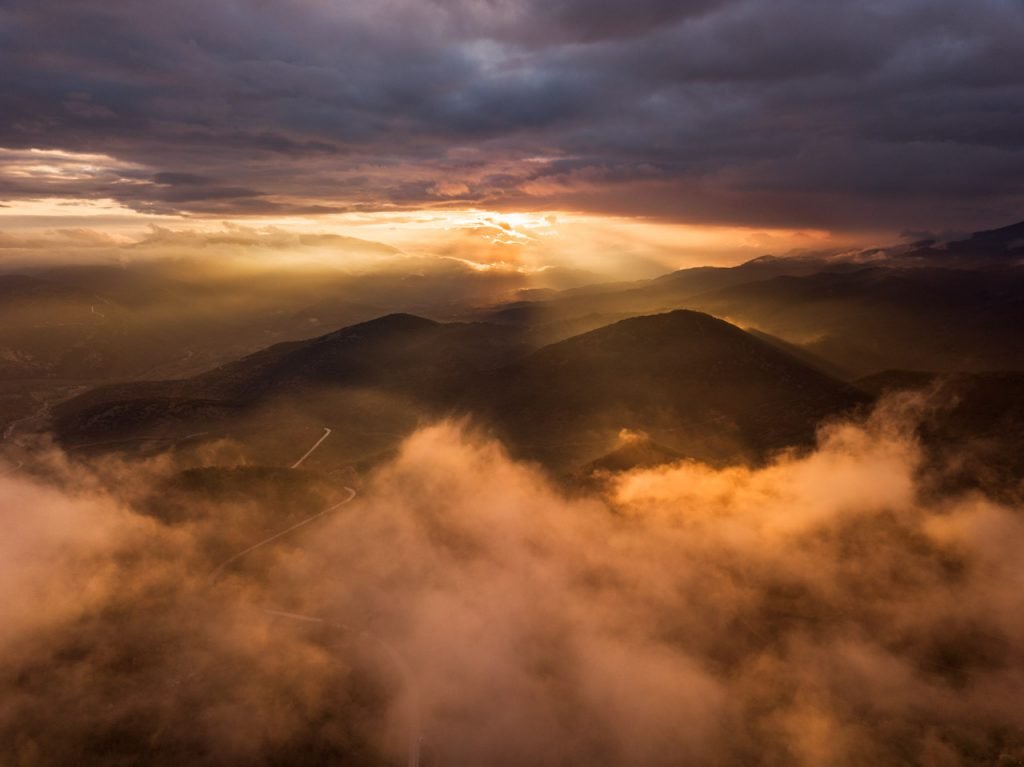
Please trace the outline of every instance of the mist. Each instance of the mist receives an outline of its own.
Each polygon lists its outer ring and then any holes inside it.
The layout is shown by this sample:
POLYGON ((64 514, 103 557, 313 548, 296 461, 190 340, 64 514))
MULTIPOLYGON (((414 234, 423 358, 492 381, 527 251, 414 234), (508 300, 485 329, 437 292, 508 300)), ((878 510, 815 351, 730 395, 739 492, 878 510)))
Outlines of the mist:
MULTIPOLYGON (((567 490, 534 466, 511 460, 500 445, 466 423, 442 422, 420 429, 358 487, 352 501, 328 478, 291 473, 308 484, 284 496, 169 492, 176 469, 166 456, 126 464, 110 458, 74 463, 53 449, 32 466, 8 470, 0 484, 5 533, 0 542, 0 738, 5 764, 261 764, 296 763, 405 764, 415 750, 426 764, 716 764, 880 765, 1013 764, 1024 756, 1020 695, 1024 678, 1022 510, 977 494, 937 496, 912 431, 925 401, 906 396, 887 399, 866 419, 823 427, 815 450, 781 454, 765 466, 716 469, 693 461, 605 476, 599 494, 567 490), (334 512, 219 569, 218 565, 268 535, 336 504, 334 512), (176 504, 187 512, 171 515, 153 510, 176 504)), ((254 469, 237 468, 241 485, 256 483, 254 469)))

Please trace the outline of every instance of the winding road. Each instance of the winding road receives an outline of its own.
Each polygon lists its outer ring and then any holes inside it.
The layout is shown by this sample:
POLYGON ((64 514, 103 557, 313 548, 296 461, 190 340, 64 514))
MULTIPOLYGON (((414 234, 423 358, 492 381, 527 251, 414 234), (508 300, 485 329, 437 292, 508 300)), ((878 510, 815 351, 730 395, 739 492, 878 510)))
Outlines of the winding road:
MULTIPOLYGON (((421 732, 421 717, 419 695, 415 686, 415 678, 408 664, 399 652, 389 643, 367 630, 358 633, 368 637, 382 648, 410 685, 411 695, 410 733, 408 746, 407 763, 408 767, 419 767, 420 763, 423 738, 421 732)), ((358 495, 352 487, 345 487, 349 497, 328 507, 316 514, 292 525, 252 545, 223 561, 211 573, 208 579, 210 585, 214 584, 226 568, 253 551, 276 541, 351 502, 358 495)), ((266 608, 262 611, 276 617, 297 621, 327 625, 346 631, 354 632, 353 628, 347 625, 328 621, 322 618, 266 608)))
MULTIPOLYGON (((407 767, 419 767, 422 747, 422 715, 420 710, 419 695, 415 685, 415 678, 407 662, 391 644, 366 629, 358 633, 369 638, 381 647, 410 685, 410 729, 407 759, 407 767)), ((357 495, 355 489, 345 486, 348 497, 238 552, 219 564, 208 576, 208 584, 212 586, 227 568, 250 553, 272 543, 350 503, 357 495)), ((262 611, 276 617, 297 621, 327 625, 345 631, 354 632, 351 626, 333 622, 317 617, 266 608, 262 611)), ((290 468, 298 468, 327 438, 333 430, 324 426, 324 433, 303 456, 298 459, 290 468)))
POLYGON ((290 467, 291 469, 299 468, 304 461, 325 441, 332 431, 329 427, 324 427, 324 433, 311 448, 290 467))
POLYGON ((211 573, 209 577, 209 582, 214 583, 225 569, 248 554, 260 548, 284 537, 298 529, 303 527, 325 516, 352 501, 356 496, 356 491, 349 486, 344 488, 349 494, 347 498, 328 507, 314 515, 298 522, 280 531, 269 537, 258 542, 235 554, 218 565, 211 573))

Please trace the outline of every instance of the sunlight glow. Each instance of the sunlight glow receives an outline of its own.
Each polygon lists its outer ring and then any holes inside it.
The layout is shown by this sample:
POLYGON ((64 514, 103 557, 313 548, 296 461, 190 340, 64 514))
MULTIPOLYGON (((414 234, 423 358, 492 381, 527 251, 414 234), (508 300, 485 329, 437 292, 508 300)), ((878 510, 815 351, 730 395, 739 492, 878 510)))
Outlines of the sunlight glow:
POLYGON ((239 250, 239 231, 261 257, 290 263, 333 262, 344 268, 359 261, 352 248, 312 247, 287 238, 338 236, 378 243, 412 257, 432 257, 459 262, 475 270, 536 274, 556 268, 577 273, 580 279, 641 279, 696 264, 729 265, 767 254, 780 255, 793 250, 843 247, 830 232, 680 224, 649 219, 586 214, 570 211, 507 211, 472 208, 439 208, 348 212, 334 214, 209 217, 154 213, 128 207, 110 196, 74 194, 80 188, 102 193, 123 185, 152 184, 150 171, 105 155, 39 149, 21 150, 0 149, 0 179, 7 178, 18 196, 0 201, 0 228, 7 231, 43 233, 66 228, 88 228, 123 237, 153 242, 153 227, 197 237, 195 247, 211 257, 226 249, 239 250))

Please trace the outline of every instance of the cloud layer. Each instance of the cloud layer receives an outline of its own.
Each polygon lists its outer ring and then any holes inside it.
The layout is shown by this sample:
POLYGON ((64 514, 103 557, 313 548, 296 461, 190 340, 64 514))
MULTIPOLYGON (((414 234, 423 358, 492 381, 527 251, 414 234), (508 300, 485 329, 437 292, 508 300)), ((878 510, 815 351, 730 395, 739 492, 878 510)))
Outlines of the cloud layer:
MULTIPOLYGON (((911 436, 913 402, 889 402, 864 422, 832 425, 810 455, 785 455, 762 469, 716 469, 690 462, 612 477, 602 497, 567 497, 533 468, 510 461, 499 446, 453 423, 424 428, 370 478, 355 500, 314 530, 253 553, 210 582, 213 565, 277 526, 330 502, 333 489, 322 483, 274 502, 259 489, 246 501, 222 487, 216 499, 168 495, 167 464, 75 468, 56 457, 32 479, 7 476, 0 485, 5 513, 0 741, 13 745, 14 763, 299 764, 401 762, 410 744, 422 743, 423 758, 441 764, 546 765, 582 764, 945 765, 1014 763, 1024 757, 1020 695, 1024 680, 1022 512, 978 495, 937 498, 923 491, 920 453, 911 436)), ((257 470, 239 470, 243 484, 264 481, 257 470)))
POLYGON ((976 227, 1019 218, 1024 164, 1021 139, 1024 8, 1018 0, 841 2, 735 0, 633 1, 391 0, 369 4, 291 0, 204 2, 177 0, 155 7, 96 0, 72 3, 13 0, 0 8, 0 148, 0 198, 67 195, 114 200, 141 211, 232 216, 471 205, 507 209, 562 209, 777 227, 976 227), (44 169, 25 173, 25 150, 33 147, 108 158, 87 168, 74 159, 57 174, 44 169))

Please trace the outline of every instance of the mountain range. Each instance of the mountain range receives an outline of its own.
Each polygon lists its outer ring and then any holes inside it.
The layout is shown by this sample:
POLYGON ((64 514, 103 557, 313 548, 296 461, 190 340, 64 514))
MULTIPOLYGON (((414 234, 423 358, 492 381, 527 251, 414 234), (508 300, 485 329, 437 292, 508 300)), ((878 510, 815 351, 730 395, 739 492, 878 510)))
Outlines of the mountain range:
POLYGON ((351 423, 372 422, 400 402, 419 416, 468 415, 503 438, 512 449, 558 466, 594 459, 614 448, 622 430, 649 433, 680 454, 711 460, 754 458, 788 445, 809 442, 819 421, 868 401, 864 393, 809 366, 780 349, 728 323, 700 313, 682 310, 660 315, 628 319, 537 349, 517 328, 485 323, 441 323, 409 315, 390 315, 306 341, 281 344, 197 376, 175 381, 124 384, 91 391, 57 408, 57 433, 66 446, 137 439, 158 434, 169 438, 210 430, 228 429, 247 415, 288 408, 342 431, 351 423))
MULTIPOLYGON (((866 406, 885 389, 933 386, 939 376, 961 402, 923 433, 928 440, 1001 445, 1024 418, 989 424, 981 404, 985 396, 1012 397, 1024 367, 1019 331, 1024 325, 1024 223, 943 243, 926 241, 887 250, 761 258, 733 267, 684 269, 653 280, 523 293, 528 299, 476 308, 433 303, 435 317, 378 310, 390 290, 379 285, 372 304, 349 298, 315 298, 292 285, 293 303, 316 307, 317 317, 357 318, 340 329, 311 338, 281 342, 231 360, 231 349, 251 347, 272 323, 268 315, 242 339, 234 330, 259 313, 259 300, 239 314, 220 308, 222 341, 195 366, 158 367, 148 376, 75 368, 65 352, 61 374, 77 384, 76 394, 51 412, 59 442, 74 450, 191 445, 225 436, 243 440, 260 462, 280 462, 324 428, 333 431, 321 457, 346 463, 373 461, 424 420, 461 416, 501 438, 512 452, 563 472, 690 457, 713 462, 760 461, 781 449, 810 444, 820 423, 866 406), (187 373, 165 380, 139 380, 175 368, 187 373), (976 421, 993 438, 978 440, 968 426, 976 421)), ((113 278, 96 268, 85 282, 11 274, 0 302, 12 316, 38 316, 67 301, 102 324, 121 311, 126 329, 141 327, 124 303, 93 303, 113 278)), ((149 311, 146 327, 152 331, 180 297, 160 266, 116 278, 131 286, 150 285, 135 300, 164 308, 149 311)), ((172 334, 155 344, 181 352, 180 338, 172 334)), ((299 314, 287 336, 311 326, 299 314)), ((188 321, 197 329, 212 310, 207 308, 188 321)), ((194 279, 185 295, 202 293, 194 279)), ((256 293, 273 295, 269 284, 256 293)))

